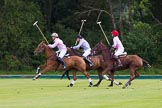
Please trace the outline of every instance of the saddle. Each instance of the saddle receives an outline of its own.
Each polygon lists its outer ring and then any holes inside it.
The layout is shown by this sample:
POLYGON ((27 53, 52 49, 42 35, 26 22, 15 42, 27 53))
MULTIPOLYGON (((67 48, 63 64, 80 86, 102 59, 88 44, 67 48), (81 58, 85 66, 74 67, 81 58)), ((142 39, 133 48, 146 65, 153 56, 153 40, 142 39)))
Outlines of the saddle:
POLYGON ((117 67, 122 67, 123 66, 120 60, 120 58, 126 57, 127 56, 127 52, 123 52, 122 54, 118 55, 118 59, 113 58, 114 60, 114 65, 115 69, 117 67))
POLYGON ((124 52, 117 57, 123 57, 127 56, 127 52, 124 52))

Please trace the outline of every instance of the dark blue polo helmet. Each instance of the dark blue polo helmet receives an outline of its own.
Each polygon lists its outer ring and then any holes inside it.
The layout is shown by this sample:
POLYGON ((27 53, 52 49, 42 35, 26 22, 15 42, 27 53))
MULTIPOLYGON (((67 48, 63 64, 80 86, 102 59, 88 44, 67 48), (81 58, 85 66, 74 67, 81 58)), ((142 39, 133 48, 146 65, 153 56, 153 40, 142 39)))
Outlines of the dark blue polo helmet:
POLYGON ((81 39, 84 38, 80 35, 77 35, 76 39, 77 38, 81 39))

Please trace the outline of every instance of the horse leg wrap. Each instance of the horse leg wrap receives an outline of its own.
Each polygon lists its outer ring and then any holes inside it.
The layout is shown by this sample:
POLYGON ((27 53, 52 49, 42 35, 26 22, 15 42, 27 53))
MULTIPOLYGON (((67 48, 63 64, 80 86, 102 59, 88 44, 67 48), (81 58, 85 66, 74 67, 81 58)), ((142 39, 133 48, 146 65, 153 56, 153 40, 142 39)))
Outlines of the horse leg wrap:
POLYGON ((114 84, 119 85, 119 82, 118 82, 114 80, 114 82, 113 80, 114 84))
POLYGON ((89 80, 89 87, 92 87, 93 86, 92 79, 91 78, 87 79, 89 80))
POLYGON ((106 76, 108 75, 103 75, 103 76, 106 80, 110 80, 111 79, 106 76))
POLYGON ((37 74, 41 73, 40 72, 40 67, 38 67, 36 73, 37 74))
POLYGON ((130 78, 127 83, 122 87, 124 89, 131 83, 130 78))
POLYGON ((37 73, 33 79, 34 80, 40 77, 41 75, 41 73, 38 74, 37 73))

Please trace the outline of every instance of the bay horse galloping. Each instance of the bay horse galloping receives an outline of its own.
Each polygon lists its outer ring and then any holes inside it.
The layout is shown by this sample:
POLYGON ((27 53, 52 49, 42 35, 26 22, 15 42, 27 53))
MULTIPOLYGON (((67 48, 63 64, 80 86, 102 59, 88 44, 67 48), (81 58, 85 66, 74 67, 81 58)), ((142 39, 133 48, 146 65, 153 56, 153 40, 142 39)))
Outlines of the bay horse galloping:
MULTIPOLYGON (((91 60, 93 64, 93 66, 89 66, 88 62, 87 64, 86 62, 86 70, 97 70, 97 72, 99 80, 95 85, 92 85, 98 87, 100 84, 103 78, 102 77, 102 72, 104 68, 104 63, 103 56, 101 55, 96 55, 94 56, 89 56, 89 57, 91 60)), ((69 48, 67 46, 67 51, 69 55, 70 53, 70 56, 78 56, 82 57, 82 54, 79 53, 74 50, 75 49, 69 48)), ((120 82, 118 82, 114 80, 114 83, 117 85, 122 85, 122 83, 120 82)), ((66 70, 65 72, 62 76, 63 79, 65 73, 66 73, 67 75, 70 70, 66 70)))
POLYGON ((73 72, 73 80, 68 86, 68 87, 72 87, 73 86, 75 81, 76 81, 76 72, 77 70, 83 73, 89 81, 89 87, 91 87, 93 85, 90 76, 86 71, 86 65, 84 61, 81 57, 75 56, 67 57, 66 59, 64 56, 64 61, 67 67, 64 69, 62 65, 57 61, 57 54, 42 41, 37 47, 34 52, 35 56, 36 55, 39 53, 44 52, 45 54, 46 61, 44 65, 42 65, 38 66, 36 75, 34 76, 33 80, 34 80, 40 77, 41 75, 42 74, 50 70, 54 70, 52 69, 63 71, 68 70, 72 70, 73 72), (44 70, 39 70, 42 69, 44 70))
POLYGON ((95 51, 101 52, 105 63, 105 67, 102 73, 102 76, 106 79, 108 79, 106 75, 109 74, 110 74, 111 82, 111 84, 109 85, 113 86, 114 75, 115 70, 119 70, 130 69, 130 79, 128 81, 122 88, 125 88, 132 83, 130 82, 135 79, 137 77, 139 77, 139 73, 136 71, 139 69, 143 66, 152 67, 148 64, 149 63, 137 55, 128 55, 124 57, 120 57, 120 60, 123 66, 121 67, 117 67, 115 64, 115 63, 114 59, 113 59, 109 48, 100 41, 100 42, 97 43, 93 49, 92 47, 92 52, 95 51))

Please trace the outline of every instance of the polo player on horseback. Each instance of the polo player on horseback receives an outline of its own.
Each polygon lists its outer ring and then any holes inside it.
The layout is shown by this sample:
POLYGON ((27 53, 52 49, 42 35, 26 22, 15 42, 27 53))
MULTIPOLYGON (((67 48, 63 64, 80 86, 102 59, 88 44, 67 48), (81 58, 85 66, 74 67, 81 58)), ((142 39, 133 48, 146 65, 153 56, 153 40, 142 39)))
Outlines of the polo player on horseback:
POLYGON ((55 52, 59 53, 57 60, 59 61, 59 63, 63 65, 63 68, 66 68, 66 65, 63 59, 63 58, 65 55, 67 51, 67 50, 66 46, 60 38, 59 38, 57 33, 52 33, 52 35, 51 33, 52 39, 54 43, 55 44, 51 44, 47 45, 51 48, 55 48, 56 46, 59 50, 55 52))
POLYGON ((77 35, 76 40, 76 42, 79 42, 78 45, 71 47, 74 49, 78 49, 83 48, 84 52, 82 56, 83 56, 83 59, 87 62, 88 62, 90 67, 94 65, 93 64, 92 61, 86 56, 90 55, 91 51, 90 45, 89 44, 81 35, 77 35))
POLYGON ((113 38, 113 43, 112 47, 115 48, 115 53, 113 57, 118 63, 118 66, 122 66, 122 64, 119 58, 119 55, 123 54, 124 50, 124 49, 123 45, 118 36, 119 36, 119 34, 117 30, 113 30, 111 33, 113 38))

